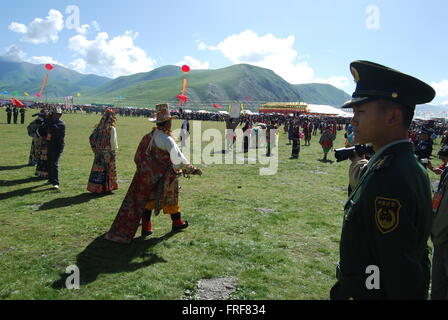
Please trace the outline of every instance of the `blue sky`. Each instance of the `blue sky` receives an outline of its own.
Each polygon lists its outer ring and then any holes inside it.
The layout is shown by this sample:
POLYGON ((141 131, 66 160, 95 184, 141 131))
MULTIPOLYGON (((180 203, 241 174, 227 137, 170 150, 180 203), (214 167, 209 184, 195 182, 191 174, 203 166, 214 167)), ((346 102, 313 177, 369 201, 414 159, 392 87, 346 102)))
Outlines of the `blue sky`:
POLYGON ((17 0, 3 5, 3 16, 0 22, 0 55, 6 54, 34 63, 57 63, 84 73, 92 73, 112 77, 147 71, 168 64, 187 64, 194 68, 216 69, 239 63, 249 63, 271 69, 291 83, 323 82, 332 84, 351 94, 355 88, 349 69, 349 62, 360 59, 381 63, 417 77, 433 85, 437 92, 435 103, 448 103, 448 44, 446 40, 448 32, 448 1, 442 0, 332 0, 275 0, 183 0, 146 1, 134 0, 120 1, 93 0, 87 1, 43 0, 39 1, 17 0), (79 10, 79 26, 76 22, 73 6, 79 10))

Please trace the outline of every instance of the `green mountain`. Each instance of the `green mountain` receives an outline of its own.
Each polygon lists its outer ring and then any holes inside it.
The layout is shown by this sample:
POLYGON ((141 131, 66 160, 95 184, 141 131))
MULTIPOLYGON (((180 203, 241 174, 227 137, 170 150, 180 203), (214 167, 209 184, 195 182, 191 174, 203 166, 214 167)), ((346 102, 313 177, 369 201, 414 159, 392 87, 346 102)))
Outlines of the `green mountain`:
POLYGON ((176 96, 181 92, 184 78, 188 78, 187 83, 187 95, 191 104, 204 103, 224 103, 234 101, 245 101, 248 96, 251 102, 284 101, 300 101, 301 97, 296 88, 270 70, 245 64, 241 64, 215 70, 194 70, 186 74, 181 73, 173 76, 167 76, 161 71, 171 70, 172 66, 162 67, 167 69, 161 70, 157 69, 149 73, 130 76, 131 83, 119 79, 122 88, 117 88, 117 82, 113 81, 88 93, 93 97, 100 98, 114 98, 118 96, 122 96, 135 102, 144 102, 152 104, 162 101, 177 101, 176 96), (159 75, 159 78, 148 80, 142 80, 153 76, 155 74, 159 75), (137 81, 137 75, 141 81, 137 81))
POLYGON ((184 73, 176 66, 165 66, 153 70, 149 72, 139 73, 132 75, 119 77, 104 84, 96 89, 91 90, 85 93, 87 95, 106 95, 118 90, 131 86, 137 83, 168 77, 178 76, 184 73))
POLYGON ((302 98, 302 100, 308 103, 313 104, 320 104, 333 106, 340 107, 347 101, 351 98, 347 93, 333 86, 328 84, 315 83, 306 84, 294 85, 298 93, 302 98))
POLYGON ((301 101, 316 104, 323 104, 339 106, 350 98, 346 93, 330 85, 324 84, 314 84, 292 85, 270 70, 246 64, 240 64, 216 70, 192 70, 186 74, 182 72, 180 67, 170 65, 161 67, 148 72, 119 77, 113 80, 95 75, 84 75, 58 65, 52 71, 47 71, 44 66, 18 61, 13 61, 0 57, 0 93, 6 90, 11 94, 17 90, 21 96, 25 91, 32 95, 40 91, 45 74, 49 73, 49 78, 46 88, 46 97, 52 101, 58 98, 70 95, 74 96, 80 91, 81 97, 77 99, 76 103, 112 103, 120 105, 148 106, 161 102, 178 102, 177 95, 182 91, 183 81, 187 77, 187 96, 192 107, 201 105, 224 104, 234 101, 246 101, 249 97, 252 104, 277 101, 301 101))
POLYGON ((98 87, 110 81, 110 78, 102 77, 95 75, 84 75, 72 70, 65 68, 61 66, 55 65, 53 70, 49 71, 45 69, 44 65, 39 65, 23 62, 13 61, 2 58, 0 60, 0 93, 6 90, 11 94, 16 90, 21 96, 25 91, 32 95, 40 91, 45 75, 47 72, 49 76, 45 91, 48 97, 62 97, 76 94, 83 91, 88 90, 94 87, 98 87))

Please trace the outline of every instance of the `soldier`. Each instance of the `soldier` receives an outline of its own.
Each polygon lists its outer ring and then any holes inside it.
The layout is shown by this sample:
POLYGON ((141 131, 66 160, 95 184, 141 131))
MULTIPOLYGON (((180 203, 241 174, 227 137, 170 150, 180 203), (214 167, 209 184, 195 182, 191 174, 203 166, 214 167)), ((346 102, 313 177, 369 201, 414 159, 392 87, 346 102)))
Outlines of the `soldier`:
POLYGON ((10 124, 11 124, 11 122, 12 108, 9 104, 6 109, 7 117, 7 123, 10 124))
POLYGON ((427 172, 416 158, 413 151, 413 145, 407 140, 407 132, 412 120, 416 104, 428 103, 435 97, 435 91, 427 84, 415 78, 384 66, 366 61, 356 61, 350 64, 350 69, 357 85, 352 97, 342 108, 354 108, 354 116, 351 122, 354 128, 356 142, 362 144, 371 143, 375 152, 362 176, 346 203, 340 245, 340 259, 337 269, 337 282, 330 291, 330 299, 427 299, 430 277, 430 266, 427 244, 431 228, 432 218, 431 189, 427 172))
POLYGON ((25 118, 25 111, 26 113, 25 107, 22 107, 20 110, 21 124, 24 124, 25 118))
POLYGON ((18 116, 18 114, 19 112, 17 107, 13 107, 13 118, 14 124, 17 124, 18 116))

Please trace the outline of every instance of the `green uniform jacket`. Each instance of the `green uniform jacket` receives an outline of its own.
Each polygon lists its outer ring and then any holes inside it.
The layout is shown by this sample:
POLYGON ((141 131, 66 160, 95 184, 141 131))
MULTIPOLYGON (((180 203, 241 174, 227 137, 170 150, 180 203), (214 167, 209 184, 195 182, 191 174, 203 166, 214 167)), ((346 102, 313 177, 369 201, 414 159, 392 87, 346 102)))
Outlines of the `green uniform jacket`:
POLYGON ((338 281, 331 290, 330 295, 331 299, 427 299, 430 276, 430 265, 427 244, 431 228, 432 211, 430 182, 426 171, 416 158, 412 144, 407 142, 399 142, 380 151, 370 162, 367 169, 346 204, 340 246, 340 260, 337 270, 338 281), (374 288, 369 290, 366 282, 371 283, 373 274, 369 266, 377 266, 379 271, 379 289, 374 288))

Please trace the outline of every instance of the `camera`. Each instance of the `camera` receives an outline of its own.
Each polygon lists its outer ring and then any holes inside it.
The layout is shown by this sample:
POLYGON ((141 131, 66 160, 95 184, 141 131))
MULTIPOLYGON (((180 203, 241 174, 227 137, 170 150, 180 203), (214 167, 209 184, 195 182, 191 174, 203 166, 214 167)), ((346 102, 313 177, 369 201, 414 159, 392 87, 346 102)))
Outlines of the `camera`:
POLYGON ((355 150, 358 155, 361 155, 374 154, 374 150, 371 146, 361 145, 359 144, 349 148, 343 148, 335 149, 335 157, 337 160, 337 162, 343 161, 355 156, 355 150))

